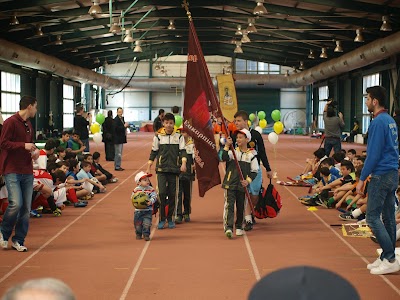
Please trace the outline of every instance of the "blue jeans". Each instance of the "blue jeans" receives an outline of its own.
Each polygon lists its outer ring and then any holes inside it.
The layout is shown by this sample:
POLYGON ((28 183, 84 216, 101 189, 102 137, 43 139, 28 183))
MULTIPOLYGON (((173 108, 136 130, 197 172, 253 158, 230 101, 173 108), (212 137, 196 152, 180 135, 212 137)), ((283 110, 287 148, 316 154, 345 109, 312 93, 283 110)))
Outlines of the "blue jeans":
POLYGON ((398 183, 398 170, 394 170, 382 175, 373 175, 368 186, 368 202, 366 216, 367 223, 376 237, 383 251, 381 255, 381 260, 386 259, 392 262, 395 258, 396 229, 395 212, 395 193, 398 183), (382 221, 380 217, 382 213, 382 221))
POLYGON ((115 144, 114 146, 115 152, 114 163, 115 169, 117 169, 121 168, 122 154, 123 148, 123 144, 115 144))
POLYGON ((8 200, 9 204, 4 214, 1 230, 5 241, 9 239, 15 225, 15 234, 12 238, 12 242, 18 242, 23 246, 29 227, 29 221, 33 189, 33 174, 18 174, 12 173, 4 176, 8 193, 8 200))
POLYGON ((259 195, 262 183, 262 171, 261 166, 258 171, 257 175, 253 181, 249 184, 248 189, 250 194, 258 196, 259 195))
POLYGON ((143 211, 136 210, 134 214, 134 223, 136 235, 145 236, 150 236, 150 231, 152 223, 152 212, 151 210, 143 211))
POLYGON ((334 149, 334 153, 337 153, 341 151, 341 140, 338 138, 331 138, 327 137, 325 138, 324 147, 325 153, 329 158, 332 148, 334 149))

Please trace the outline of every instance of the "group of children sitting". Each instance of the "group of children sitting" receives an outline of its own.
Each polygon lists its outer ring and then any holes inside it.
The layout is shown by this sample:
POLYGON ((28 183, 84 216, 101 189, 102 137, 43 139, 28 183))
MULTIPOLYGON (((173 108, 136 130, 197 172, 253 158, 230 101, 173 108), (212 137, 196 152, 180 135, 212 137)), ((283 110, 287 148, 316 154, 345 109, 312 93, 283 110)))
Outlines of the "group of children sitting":
MULTIPOLYGON (((339 218, 345 221, 351 221, 355 222, 364 220, 367 209, 368 201, 368 185, 371 177, 367 178, 364 183, 364 194, 356 193, 356 187, 359 180, 366 156, 365 150, 362 155, 358 155, 354 149, 333 154, 333 157, 327 157, 323 148, 320 148, 314 152, 314 159, 307 159, 305 171, 298 179, 304 180, 309 183, 313 183, 311 195, 307 195, 299 198, 300 202, 307 206, 322 206, 326 208, 335 208, 340 211, 339 218)), ((397 240, 400 240, 400 211, 398 206, 396 215, 397 227, 397 240)))
MULTIPOLYGON (((81 145, 78 150, 72 143, 81 144, 79 140, 79 135, 73 134, 71 138, 69 132, 63 132, 61 140, 51 139, 46 141, 44 148, 40 150, 38 159, 33 161, 33 174, 34 176, 31 212, 31 217, 41 217, 43 213, 50 213, 57 217, 62 215, 62 211, 66 206, 85 207, 88 205, 88 200, 92 198, 95 193, 102 193, 106 192, 105 184, 119 181, 111 173, 104 169, 100 163, 100 152, 82 154, 83 148, 81 145)), ((0 191, 0 207, 1 213, 4 213, 8 205, 8 196, 6 186, 2 185, 0 191)))

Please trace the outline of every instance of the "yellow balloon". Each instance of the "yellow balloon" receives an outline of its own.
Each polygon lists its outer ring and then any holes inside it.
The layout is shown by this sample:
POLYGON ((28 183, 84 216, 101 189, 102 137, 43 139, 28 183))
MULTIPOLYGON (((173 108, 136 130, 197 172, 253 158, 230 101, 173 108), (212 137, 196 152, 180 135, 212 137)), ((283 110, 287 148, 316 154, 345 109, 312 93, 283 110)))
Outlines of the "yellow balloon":
POLYGON ((248 121, 248 125, 250 128, 251 124, 251 121, 249 119, 248 121))
POLYGON ((100 131, 100 125, 98 123, 94 123, 90 126, 90 130, 93 134, 101 132, 100 131))
POLYGON ((273 126, 275 133, 279 134, 283 132, 284 128, 284 126, 282 122, 278 121, 274 123, 274 128, 273 126))
POLYGON ((265 128, 267 125, 267 121, 264 119, 259 121, 259 125, 261 128, 265 128))

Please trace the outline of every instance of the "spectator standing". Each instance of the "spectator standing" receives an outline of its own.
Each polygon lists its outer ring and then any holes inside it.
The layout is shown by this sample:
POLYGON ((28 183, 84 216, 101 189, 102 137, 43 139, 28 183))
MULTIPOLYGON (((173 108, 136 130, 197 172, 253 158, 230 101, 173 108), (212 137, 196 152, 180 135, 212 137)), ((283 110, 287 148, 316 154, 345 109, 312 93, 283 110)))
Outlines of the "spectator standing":
POLYGON ((335 104, 333 100, 329 100, 324 108, 323 116, 325 127, 325 140, 324 145, 325 153, 329 158, 332 148, 334 149, 334 153, 340 152, 341 148, 341 133, 343 129, 345 124, 343 119, 343 115, 340 111, 336 117, 335 104))
POLYGON ((104 122, 102 125, 103 133, 103 140, 105 147, 106 162, 107 161, 114 161, 115 153, 113 135, 113 115, 112 110, 109 110, 104 122))
POLYGON ((117 115, 114 119, 113 125, 114 139, 114 147, 115 151, 114 162, 114 166, 116 171, 122 171, 124 170, 121 166, 123 148, 123 144, 127 143, 126 130, 126 129, 129 125, 129 124, 125 122, 123 115, 123 110, 120 106, 117 110, 117 115))
POLYGON ((0 236, 0 246, 5 249, 8 248, 8 241, 15 225, 15 234, 12 238, 12 247, 20 252, 24 252, 28 250, 24 245, 25 238, 28 232, 33 189, 33 168, 32 159, 37 159, 39 154, 33 141, 34 134, 32 125, 29 119, 34 117, 37 111, 37 100, 33 97, 27 96, 23 96, 20 101, 20 110, 5 121, 2 133, 0 139, 0 146, 1 150, 0 159, 0 171, 4 176, 8 193, 8 197, 9 205, 4 214, 0 236))
POLYGON ((159 109, 159 113, 157 117, 154 120, 153 125, 153 129, 156 134, 160 128, 161 129, 163 127, 162 123, 164 118, 165 113, 164 109, 159 109))
POLYGON ((400 265, 395 256, 396 231, 395 208, 395 194, 398 184, 398 131, 396 123, 386 110, 386 90, 380 86, 366 88, 367 95, 366 104, 368 111, 374 114, 374 118, 370 125, 368 130, 369 136, 367 147, 368 154, 363 167, 360 178, 356 188, 357 193, 365 194, 363 190, 364 182, 370 174, 371 179, 368 185, 368 202, 366 216, 367 223, 376 237, 377 240, 383 250, 382 254, 372 263, 367 266, 371 274, 380 275, 397 272, 400 270, 400 265))
POLYGON ((89 152, 89 135, 88 126, 90 125, 91 121, 90 119, 89 122, 86 118, 86 114, 84 112, 83 106, 79 105, 76 108, 76 114, 74 118, 74 132, 78 133, 80 138, 80 139, 85 146, 84 152, 89 152))

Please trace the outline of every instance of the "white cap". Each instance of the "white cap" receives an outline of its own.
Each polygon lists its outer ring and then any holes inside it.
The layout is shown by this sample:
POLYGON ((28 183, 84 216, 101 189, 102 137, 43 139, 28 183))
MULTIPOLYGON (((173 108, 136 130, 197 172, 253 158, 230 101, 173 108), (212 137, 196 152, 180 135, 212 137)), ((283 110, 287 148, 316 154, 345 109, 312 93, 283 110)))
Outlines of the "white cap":
POLYGON ((137 173, 135 177, 135 181, 138 185, 140 181, 140 180, 146 177, 151 177, 152 175, 153 174, 149 174, 142 171, 141 170, 138 174, 137 173))
POLYGON ((251 134, 249 130, 245 129, 240 129, 242 130, 237 130, 237 132, 239 132, 245 135, 248 140, 250 141, 251 139, 251 134))

